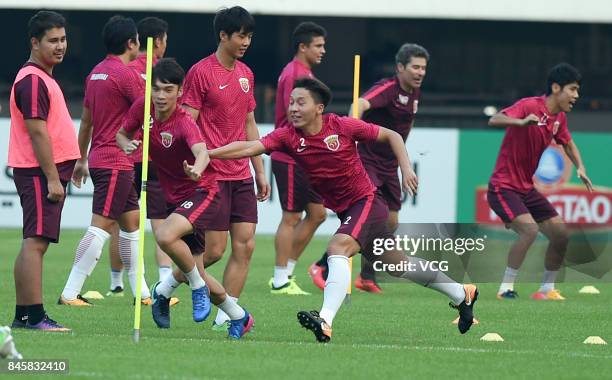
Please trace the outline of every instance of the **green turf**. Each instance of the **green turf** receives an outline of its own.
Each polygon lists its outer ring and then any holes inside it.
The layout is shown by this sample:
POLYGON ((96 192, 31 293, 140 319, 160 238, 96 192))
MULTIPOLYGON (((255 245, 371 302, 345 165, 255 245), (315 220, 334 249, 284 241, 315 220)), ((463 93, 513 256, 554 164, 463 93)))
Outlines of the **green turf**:
MULTIPOLYGON (((569 299, 565 302, 538 302, 527 299, 537 285, 521 284, 517 289, 522 296, 521 300, 504 302, 495 299, 496 284, 482 284, 476 315, 482 322, 463 337, 450 322, 456 316, 443 296, 418 286, 401 283, 384 284, 385 295, 354 293, 349 307, 343 307, 335 320, 333 342, 327 346, 315 343, 312 334, 298 326, 295 313, 302 309, 318 309, 322 301, 322 294, 310 283, 306 268, 325 248, 325 239, 317 239, 311 243, 297 267, 298 282, 314 295, 307 297, 271 296, 267 288, 274 257, 272 236, 259 236, 247 285, 240 301, 256 318, 255 331, 240 341, 228 341, 225 336, 210 330, 210 320, 196 325, 191 319, 191 303, 188 289, 184 286, 177 292, 182 302, 172 309, 172 329, 158 330, 151 319, 149 308, 143 308, 141 344, 132 343, 133 310, 130 297, 101 299, 93 308, 71 308, 54 304, 70 271, 75 247, 83 231, 64 230, 59 245, 52 245, 45 260, 44 293, 47 311, 55 319, 74 329, 73 335, 14 331, 17 347, 28 359, 54 358, 69 359, 71 378, 191 379, 215 379, 422 378, 466 378, 473 379, 530 378, 579 379, 608 377, 612 372, 612 349, 608 346, 595 346, 581 344, 588 335, 599 335, 612 343, 612 284, 597 284, 603 294, 596 296, 578 295, 579 285, 566 283, 558 286, 569 299), (487 332, 497 332, 506 339, 501 343, 483 342, 478 339, 487 332)), ((14 293, 12 275, 13 260, 20 246, 20 231, 3 229, 0 233, 0 322, 9 323, 13 318, 14 293)), ((93 275, 86 283, 85 289, 105 292, 109 284, 108 256, 104 254, 93 275)), ((157 276, 148 238, 147 277, 151 284, 157 276)), ((210 269, 219 278, 224 266, 224 261, 210 269)))

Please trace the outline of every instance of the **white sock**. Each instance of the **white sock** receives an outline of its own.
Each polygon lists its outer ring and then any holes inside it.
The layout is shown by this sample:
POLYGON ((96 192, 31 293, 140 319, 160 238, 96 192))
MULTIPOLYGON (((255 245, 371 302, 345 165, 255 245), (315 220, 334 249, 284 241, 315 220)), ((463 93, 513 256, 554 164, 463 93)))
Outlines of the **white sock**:
POLYGON ((297 262, 296 260, 288 259, 287 268, 287 274, 288 276, 292 276, 297 262))
POLYGON ((544 270, 543 280, 540 287, 539 292, 546 292, 550 291, 554 289, 556 277, 558 273, 558 271, 554 271, 544 270))
POLYGON ((185 275, 188 280, 190 288, 193 290, 201 288, 205 286, 205 282, 200 275, 196 265, 194 265, 194 268, 189 272, 184 272, 185 275))
MULTIPOLYGON (((120 230, 119 235, 119 246, 120 256, 123 264, 128 273, 128 278, 134 297, 136 297, 138 260, 138 248, 139 230, 128 232, 120 230)), ((146 280, 144 276, 144 266, 143 269, 141 291, 141 298, 144 299, 151 297, 146 280)))
MULTIPOLYGON (((227 321, 231 319, 221 308, 218 308, 216 317, 214 321, 216 325, 220 325, 227 321)), ((238 298, 236 297, 231 296, 228 294, 226 294, 226 299, 229 299, 233 301, 237 304, 238 302, 238 298)))
POLYGON ((273 285, 275 288, 279 288, 288 283, 289 279, 288 281, 287 267, 275 266, 274 269, 273 285))
POLYGON ((414 270, 405 272, 401 277, 409 279, 414 282, 415 282, 444 294, 449 297, 453 304, 458 305, 465 300, 465 291, 463 285, 456 282, 449 277, 443 272, 430 269, 430 265, 421 264, 421 262, 426 262, 428 261, 415 257, 406 258, 415 265, 413 265, 414 270))
POLYGON ((118 287, 124 288, 123 277, 123 270, 116 271, 111 269, 111 282, 110 289, 113 290, 118 287))
POLYGON ((350 281, 350 276, 351 276, 348 257, 340 255, 330 255, 327 260, 328 266, 328 275, 324 290, 324 298, 323 305, 320 312, 320 316, 331 326, 334 318, 345 298, 350 281))
POLYGON ((226 298, 223 302, 216 306, 221 310, 232 320, 237 320, 242 318, 245 316, 245 312, 243 308, 239 306, 233 298, 233 297, 226 296, 226 298))
POLYGON ((159 277, 159 281, 161 281, 166 277, 172 273, 172 268, 168 266, 159 266, 158 271, 159 277))
POLYGON ((167 276, 157 285, 156 290, 157 294, 162 295, 167 298, 171 298, 172 294, 173 294, 180 284, 174 277, 175 276, 171 273, 167 276))
POLYGON ((99 228, 93 226, 89 226, 84 236, 80 241, 76 251, 75 260, 70 274, 62 294, 63 297, 68 300, 74 300, 81 291, 85 280, 93 271, 100 257, 104 245, 110 236, 107 232, 99 228))
POLYGON ((500 285, 498 293, 500 294, 503 293, 508 290, 514 290, 514 283, 518 273, 518 270, 510 267, 506 267, 502 281, 500 285))

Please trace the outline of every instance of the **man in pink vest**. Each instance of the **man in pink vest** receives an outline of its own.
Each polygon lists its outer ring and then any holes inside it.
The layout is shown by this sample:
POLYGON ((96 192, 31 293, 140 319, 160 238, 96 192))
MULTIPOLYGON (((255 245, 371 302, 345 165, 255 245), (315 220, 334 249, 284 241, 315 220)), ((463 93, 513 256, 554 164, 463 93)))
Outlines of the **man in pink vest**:
POLYGON ((46 315, 42 301, 42 270, 43 256, 47 250, 50 242, 57 243, 59 239, 61 213, 65 197, 65 189, 70 178, 76 161, 80 156, 75 130, 61 88, 52 76, 53 68, 63 60, 67 47, 64 17, 56 12, 40 11, 31 18, 28 25, 31 47, 30 58, 18 73, 11 90, 10 101, 11 120, 8 165, 13 168, 14 180, 23 210, 23 241, 21 250, 16 260, 14 271, 16 294, 16 310, 12 328, 24 328, 67 333, 71 330, 52 320, 46 315))

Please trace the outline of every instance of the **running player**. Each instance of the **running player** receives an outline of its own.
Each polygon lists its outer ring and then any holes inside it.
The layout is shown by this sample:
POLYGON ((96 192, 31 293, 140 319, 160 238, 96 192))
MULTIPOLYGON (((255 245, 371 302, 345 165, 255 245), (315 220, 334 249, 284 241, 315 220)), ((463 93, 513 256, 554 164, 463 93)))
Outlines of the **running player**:
MULTIPOLYGON (((395 57, 396 75, 379 81, 364 94, 358 101, 358 118, 371 123, 383 126, 397 132, 406 140, 414 124, 414 120, 418 107, 421 85, 426 73, 427 64, 429 60, 429 54, 425 48, 416 44, 406 43, 400 47, 395 57)), ((398 214, 401 207, 401 188, 398 176, 398 163, 386 144, 375 142, 365 142, 358 145, 361 160, 371 180, 381 193, 389 208, 389 218, 388 223, 391 231, 395 231, 398 225, 398 214)), ((362 255, 362 263, 360 276, 355 280, 355 288, 374 293, 383 292, 376 281, 375 272, 371 264, 362 255)), ((327 272, 325 255, 320 261, 311 266, 310 271, 314 283, 319 285, 324 284, 323 275, 327 272)))
POLYGON ((75 130, 61 88, 52 76, 54 67, 63 61, 67 48, 65 20, 61 14, 49 11, 39 11, 28 21, 28 28, 31 48, 30 57, 17 74, 10 95, 10 106, 11 122, 9 143, 8 166, 13 168, 13 177, 23 210, 23 240, 20 252, 15 261, 14 274, 16 298, 15 318, 12 324, 13 328, 28 328, 48 331, 65 332, 71 331, 48 317, 43 306, 42 287, 43 257, 50 243, 59 242, 61 214, 65 197, 65 190, 76 161, 80 157, 75 130))
MULTIPOLYGON (((167 47, 168 25, 166 21, 156 17, 148 17, 139 21, 137 25, 140 50, 137 58, 128 64, 145 80, 147 39, 153 37, 153 65, 164 56, 167 47)), ((150 162, 147 183, 147 217, 151 222, 152 230, 156 229, 166 216, 166 203, 156 175, 155 167, 150 162)), ((123 287, 122 265, 117 250, 111 250, 111 283, 109 295, 122 295, 123 287)), ((142 156, 141 147, 136 151, 128 156, 134 165, 134 187, 139 198, 140 196, 141 186, 142 156)), ((158 266, 159 280, 172 273, 172 260, 156 245, 155 253, 158 266)), ((111 239, 110 248, 114 245, 114 240, 118 240, 118 236, 111 232, 111 239)), ((177 302, 176 298, 172 301, 177 302)))
POLYGON ((411 167, 405 145, 400 135, 392 130, 362 121, 332 114, 322 115, 332 96, 327 86, 314 78, 301 78, 295 82, 288 109, 289 119, 295 128, 285 128, 277 129, 259 141, 237 142, 209 151, 210 158, 233 159, 281 150, 291 155, 306 172, 314 190, 323 197, 324 205, 338 214, 341 224, 327 246, 329 273, 324 292, 322 311, 298 312, 298 319, 302 326, 312 331, 319 342, 330 342, 333 320, 343 301, 350 281, 349 258, 360 251, 383 264, 400 264, 400 268, 413 268, 405 271, 391 268, 390 274, 417 282, 447 295, 451 300, 451 305, 459 310, 458 328, 461 333, 467 332, 473 323, 473 307, 478 295, 477 286, 458 284, 440 271, 434 271, 424 260, 407 256, 396 250, 387 251, 380 256, 373 256, 373 239, 378 238, 393 238, 386 222, 388 218, 388 208, 377 192, 360 160, 355 143, 361 141, 376 141, 388 144, 398 161, 402 174, 402 186, 411 196, 417 190, 417 178, 411 167))
MULTIPOLYGON (((243 8, 236 6, 219 10, 214 19, 214 29, 218 44, 216 52, 196 63, 187 73, 182 100, 183 106, 193 117, 202 131, 207 146, 215 148, 233 141, 256 140, 260 137, 255 122, 254 76, 250 69, 238 59, 243 57, 251 42, 255 25, 253 17, 243 8)), ((256 197, 248 159, 236 160, 212 163, 218 174, 218 184, 223 206, 214 224, 206 232, 206 253, 204 257, 205 268, 221 259, 227 244, 228 229, 231 235, 231 254, 224 273, 223 284, 229 296, 237 301, 246 281, 250 261, 255 245, 254 238, 257 220, 257 199, 263 201, 269 197, 270 187, 267 181, 261 156, 251 159, 253 165, 258 192, 256 197)), ((213 330, 226 331, 229 325, 230 318, 220 309, 213 324, 213 330)))
POLYGON ((515 280, 529 248, 536 238, 539 230, 550 240, 545 257, 543 280, 539 289, 530 297, 537 300, 561 300, 565 299, 555 287, 555 280, 564 258, 568 243, 568 230, 555 209, 545 197, 535 189, 532 179, 544 150, 554 141, 562 146, 565 152, 577 169, 577 175, 584 183, 589 192, 593 187, 581 158, 579 150, 572 138, 567 126, 566 113, 571 111, 579 96, 581 75, 577 69, 566 63, 561 63, 552 68, 548 75, 546 95, 520 99, 513 105, 492 116, 489 121, 490 126, 507 128, 488 188, 487 199, 491 208, 509 228, 518 233, 518 238, 511 247, 508 255, 507 266, 497 295, 498 299, 515 299, 518 295, 514 288, 515 280))
MULTIPOLYGON (((172 212, 154 231, 158 243, 171 257, 186 278, 192 290, 193 304, 193 317, 196 322, 204 321, 210 312, 210 301, 206 284, 210 284, 211 300, 230 317, 231 321, 228 331, 229 337, 237 339, 249 331, 254 322, 253 317, 227 296, 222 286, 197 265, 202 259, 195 259, 192 255, 200 256, 205 251, 200 239, 205 231, 214 221, 219 210, 222 206, 214 169, 210 166, 203 170, 209 160, 205 144, 199 129, 189 114, 177 105, 177 100, 182 91, 182 85, 185 74, 181 66, 172 59, 161 59, 154 68, 152 75, 153 124, 151 129, 149 154, 158 169, 160 183, 172 212)), ((171 274, 154 285, 151 292, 154 299, 152 310, 154 320, 160 328, 170 328, 169 304, 172 293, 179 283, 171 274)), ((133 104, 116 137, 118 145, 128 154, 135 152, 141 141, 130 139, 140 131, 143 121, 144 98, 133 104)))
MULTIPOLYGON (((115 142, 115 135, 121 126, 121 121, 131 105, 143 92, 143 81, 135 71, 126 65, 137 57, 139 45, 136 25, 132 19, 114 15, 104 26, 103 37, 108 54, 105 59, 95 66, 86 79, 85 97, 79 133, 79 142, 81 157, 76 163, 71 181, 78 187, 85 181, 90 171, 94 186, 91 224, 78 246, 74 264, 58 303, 73 306, 91 306, 80 294, 85 280, 92 272, 100 256, 103 247, 115 222, 119 224, 119 247, 121 260, 127 269, 130 286, 135 297, 137 276, 139 206, 133 183, 134 178, 133 165, 125 153, 118 148, 115 142), (91 150, 87 152, 91 141, 91 150)), ((144 304, 151 304, 150 295, 143 276, 141 296, 144 304)))
MULTIPOLYGON (((278 151, 272 153, 272 168, 279 192, 280 201, 283 212, 275 237, 276 260, 274 270, 274 275, 269 284, 272 294, 305 295, 309 294, 299 287, 293 274, 297 261, 318 227, 326 219, 326 211, 322 204, 320 196, 311 189, 305 174, 302 170, 288 154, 278 151), (306 211, 306 216, 302 218, 303 211, 306 211)), ((326 29, 312 22, 303 22, 297 26, 293 33, 294 48, 296 52, 294 58, 284 68, 279 78, 276 96, 275 121, 275 129, 293 126, 288 121, 287 114, 288 104, 294 81, 301 77, 314 77, 312 73, 312 67, 320 64, 325 52, 326 29)))

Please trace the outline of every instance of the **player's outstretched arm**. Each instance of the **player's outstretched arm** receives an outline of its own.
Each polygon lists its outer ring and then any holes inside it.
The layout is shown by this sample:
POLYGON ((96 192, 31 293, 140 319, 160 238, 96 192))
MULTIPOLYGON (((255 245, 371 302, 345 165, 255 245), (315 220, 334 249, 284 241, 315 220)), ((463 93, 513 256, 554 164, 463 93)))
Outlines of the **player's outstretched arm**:
POLYGON ((591 181, 586 174, 586 169, 584 166, 579 149, 573 140, 570 140, 567 144, 563 146, 566 153, 575 166, 577 170, 576 175, 582 180, 589 192, 593 192, 593 186, 591 181))
POLYGON ((488 122, 488 125, 492 127, 500 127, 519 126, 517 127, 533 125, 538 123, 539 119, 536 115, 532 114, 527 115, 525 118, 521 119, 509 117, 502 112, 499 112, 491 117, 488 122))
MULTIPOLYGON (((251 161, 255 174, 255 179, 257 187, 257 200, 262 202, 268 199, 271 193, 271 187, 267 180, 264 167, 262 156, 252 156, 251 161)), ((256 124, 254 113, 250 112, 247 116, 246 125, 247 140, 252 141, 259 140, 260 136, 256 124)))
POLYGON ((192 146, 191 149, 195 157, 195 161, 193 165, 189 165, 186 160, 183 163, 183 167, 185 174, 189 176, 192 180, 197 181, 200 179, 202 174, 208 165, 210 160, 207 148, 205 143, 197 143, 192 146))
POLYGON ((236 159, 256 156, 265 153, 266 150, 264 146, 258 139, 254 141, 236 141, 221 147, 211 150, 208 152, 211 159, 236 159))
POLYGON ((377 141, 380 142, 388 143, 397 159, 402 173, 402 186, 404 190, 412 196, 417 193, 418 183, 418 179, 412 168, 408 153, 402 137, 396 132, 386 128, 380 127, 377 141))
MULTIPOLYGON (((357 118, 360 119, 362 118, 363 114, 364 113, 371 108, 371 105, 369 101, 363 98, 358 98, 358 103, 357 118)), ((351 104, 348 115, 351 116, 353 115, 353 105, 351 104)))
POLYGON ((88 150, 92 135, 93 124, 90 111, 87 107, 83 107, 79 131, 78 138, 78 142, 81 158, 76 162, 71 181, 78 188, 80 188, 82 183, 85 183, 88 176, 88 150))
POLYGON ((125 153, 129 155, 135 151, 142 142, 139 140, 131 140, 133 133, 128 133, 122 126, 116 135, 116 140, 117 144, 125 153))

